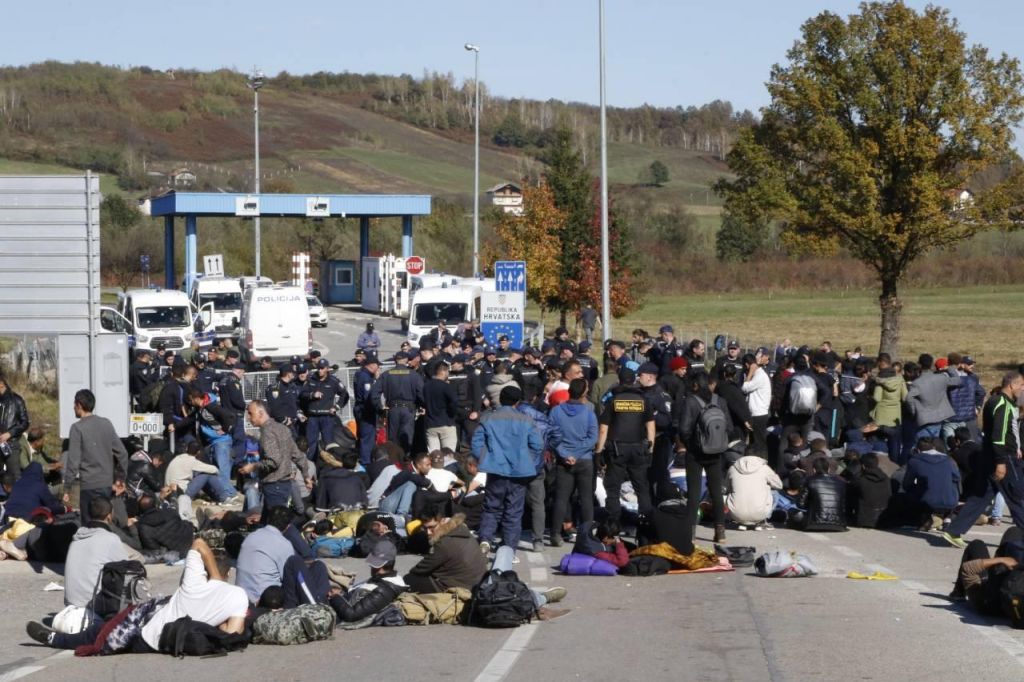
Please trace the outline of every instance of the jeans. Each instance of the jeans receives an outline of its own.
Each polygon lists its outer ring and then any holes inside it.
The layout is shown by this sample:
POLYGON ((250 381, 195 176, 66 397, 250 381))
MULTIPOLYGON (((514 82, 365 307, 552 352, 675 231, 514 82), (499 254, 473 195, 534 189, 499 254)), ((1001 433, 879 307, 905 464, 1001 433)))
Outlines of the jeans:
POLYGON ((243 493, 245 497, 244 509, 247 511, 261 508, 263 503, 263 498, 258 481, 250 479, 246 479, 243 484, 243 493))
POLYGON ((1014 460, 1006 464, 1006 475, 1002 480, 997 482, 979 475, 974 476, 975 480, 970 489, 964 491, 966 499, 964 505, 950 525, 948 531, 952 536, 962 536, 988 508, 998 493, 1003 493, 1006 505, 1009 507, 1015 526, 1024 527, 1024 475, 1021 468, 1014 460))
MULTIPOLYGON (((494 560, 492 564, 491 570, 499 570, 503 572, 513 570, 514 566, 513 561, 515 557, 515 550, 511 547, 507 545, 503 545, 496 550, 494 560)), ((537 590, 530 588, 536 608, 539 609, 546 605, 547 599, 543 593, 537 590)))
POLYGON ((262 483, 263 504, 264 516, 268 510, 276 506, 287 506, 292 496, 292 490, 291 479, 267 483, 262 483))
POLYGON ((997 519, 1001 519, 1005 511, 1006 502, 1002 493, 998 493, 995 497, 992 508, 991 518, 997 519))
POLYGON ((210 446, 214 459, 215 464, 219 471, 219 478, 223 485, 229 488, 233 488, 231 476, 232 462, 232 450, 233 440, 227 437, 223 437, 213 441, 210 446))
POLYGON ((430 452, 443 448, 448 448, 454 451, 458 448, 458 444, 457 431, 455 426, 430 427, 426 431, 427 451, 430 452))
POLYGON ((609 519, 618 522, 621 515, 621 507, 620 492, 622 483, 628 478, 631 482, 638 499, 638 513, 642 516, 648 515, 652 507, 649 485, 647 479, 647 472, 651 465, 652 457, 646 450, 642 443, 611 443, 604 453, 607 466, 604 482, 607 494, 606 507, 609 519))
POLYGON ((80 646, 93 644, 98 636, 105 623, 103 619, 93 614, 93 619, 90 625, 81 631, 74 634, 67 634, 58 632, 54 632, 49 646, 58 649, 74 649, 80 646))
POLYGON ((538 476, 531 480, 528 486, 528 499, 531 512, 531 526, 533 542, 543 541, 545 514, 546 488, 545 484, 546 474, 543 470, 538 476))
POLYGON ((564 521, 569 514, 569 502, 574 489, 578 494, 580 510, 580 522, 591 522, 594 518, 594 472, 593 459, 579 460, 572 466, 565 464, 564 460, 560 460, 556 466, 556 491, 551 523, 551 539, 555 542, 561 535, 564 521))
POLYGON ((886 441, 888 454, 891 461, 898 464, 900 462, 901 446, 901 429, 899 425, 893 426, 881 426, 878 431, 879 435, 886 441))
POLYGON ((220 477, 209 473, 196 473, 186 488, 185 495, 191 499, 195 499, 203 490, 207 490, 216 502, 222 502, 236 495, 237 493, 233 486, 224 484, 220 477))
POLYGON ((488 473, 486 492, 478 535, 482 541, 492 542, 496 536, 499 525, 501 526, 503 543, 514 551, 518 546, 522 528, 522 519, 529 478, 514 478, 488 473))
POLYGON ((307 439, 308 443, 307 456, 310 461, 316 461, 319 453, 321 439, 325 446, 333 441, 335 419, 335 415, 319 415, 317 416, 310 416, 307 421, 307 439))
POLYGON ((417 490, 417 486, 413 481, 408 481, 400 486, 391 493, 381 500, 379 507, 380 511, 392 514, 408 515, 412 505, 413 498, 417 490))
MULTIPOLYGON (((720 457, 699 460, 690 453, 686 453, 686 461, 687 483, 700 480, 702 470, 706 474, 708 494, 712 504, 714 525, 724 525, 725 519, 724 509, 722 464, 720 457)), ((699 508, 700 497, 687 493, 687 523, 690 528, 696 527, 699 508)))
POLYGON ((926 437, 932 438, 936 438, 940 437, 942 425, 941 423, 936 423, 932 424, 927 424, 918 428, 915 435, 915 441, 914 445, 916 446, 916 440, 926 437))

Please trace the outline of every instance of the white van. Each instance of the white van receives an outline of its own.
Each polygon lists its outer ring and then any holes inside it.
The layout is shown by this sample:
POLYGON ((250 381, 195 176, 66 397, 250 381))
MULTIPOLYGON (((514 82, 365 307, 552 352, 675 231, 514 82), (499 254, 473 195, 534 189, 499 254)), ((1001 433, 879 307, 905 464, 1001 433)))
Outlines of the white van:
POLYGON ((471 320, 479 323, 481 304, 481 287, 476 285, 458 284, 451 286, 427 287, 418 290, 413 297, 408 325, 408 338, 411 343, 418 343, 421 337, 428 334, 437 327, 440 321, 444 321, 449 330, 453 333, 459 324, 471 320))
POLYGON ((242 309, 240 322, 241 346, 243 357, 248 361, 269 356, 275 361, 287 360, 294 355, 303 356, 307 354, 312 344, 312 331, 305 291, 301 287, 272 285, 247 288, 243 295, 242 309))
POLYGON ((216 339, 227 338, 237 338, 239 334, 238 330, 241 317, 242 297, 242 288, 239 280, 235 278, 219 277, 200 277, 193 282, 191 300, 193 306, 200 313, 207 331, 214 331, 216 339))
MULTIPOLYGON (((189 347, 194 337, 195 312, 186 294, 178 290, 144 289, 132 289, 119 295, 117 312, 129 323, 129 328, 123 330, 134 336, 134 348, 154 350, 161 344, 168 350, 177 350, 189 347)), ((101 317, 101 323, 105 329, 110 330, 106 320, 101 317)))

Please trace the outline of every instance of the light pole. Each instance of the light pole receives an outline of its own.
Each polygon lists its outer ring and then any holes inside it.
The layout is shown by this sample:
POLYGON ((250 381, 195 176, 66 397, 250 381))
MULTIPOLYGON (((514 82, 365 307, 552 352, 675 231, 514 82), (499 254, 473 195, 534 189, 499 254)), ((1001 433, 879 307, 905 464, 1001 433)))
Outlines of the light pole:
MULTIPOLYGON (((264 73, 254 68, 253 75, 249 78, 248 85, 254 92, 254 156, 255 160, 254 171, 254 192, 258 201, 260 192, 260 164, 259 141, 259 107, 258 94, 259 90, 264 84, 264 73)), ((261 275, 261 219, 258 212, 254 221, 254 273, 257 278, 261 275)))
POLYGON ((474 165, 473 230, 473 276, 479 274, 479 203, 480 189, 479 185, 480 171, 480 102, 479 79, 479 46, 467 42, 463 48, 474 53, 474 80, 475 102, 475 145, 474 150, 475 154, 474 165))
POLYGON ((599 0, 599 53, 600 95, 601 205, 601 249, 602 271, 602 324, 605 341, 611 338, 610 279, 609 248, 608 203, 607 156, 606 131, 605 54, 605 37, 604 0, 599 0))

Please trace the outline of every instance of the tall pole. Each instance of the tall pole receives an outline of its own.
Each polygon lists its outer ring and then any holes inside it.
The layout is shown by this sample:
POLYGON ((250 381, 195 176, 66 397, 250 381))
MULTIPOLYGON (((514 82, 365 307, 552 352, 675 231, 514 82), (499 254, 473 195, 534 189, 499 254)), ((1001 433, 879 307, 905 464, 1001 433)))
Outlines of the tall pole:
POLYGON ((480 189, 479 185, 480 171, 480 101, 479 78, 479 46, 467 43, 464 49, 474 52, 474 81, 475 103, 475 127, 474 165, 473 228, 473 276, 479 274, 479 205, 480 189))
POLYGON ((599 0, 599 42, 600 106, 600 122, 601 190, 601 249, 602 271, 602 323, 604 339, 608 340, 611 336, 610 276, 609 251, 607 153, 606 112, 605 33, 604 0, 599 0))
MULTIPOLYGON (((259 113, 258 92, 263 84, 263 73, 255 69, 248 85, 253 89, 254 95, 254 193, 259 199, 260 189, 260 163, 259 140, 259 113)), ((254 273, 257 278, 261 275, 261 219, 258 211, 254 221, 254 273)))

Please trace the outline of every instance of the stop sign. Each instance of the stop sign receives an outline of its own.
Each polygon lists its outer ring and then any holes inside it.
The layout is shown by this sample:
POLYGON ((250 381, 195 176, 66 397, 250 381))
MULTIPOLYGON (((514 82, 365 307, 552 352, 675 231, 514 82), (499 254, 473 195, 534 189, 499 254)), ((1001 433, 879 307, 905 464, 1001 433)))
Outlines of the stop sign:
POLYGON ((413 256, 406 259, 405 266, 406 270, 409 275, 418 275, 423 273, 425 268, 425 263, 423 257, 413 256))

